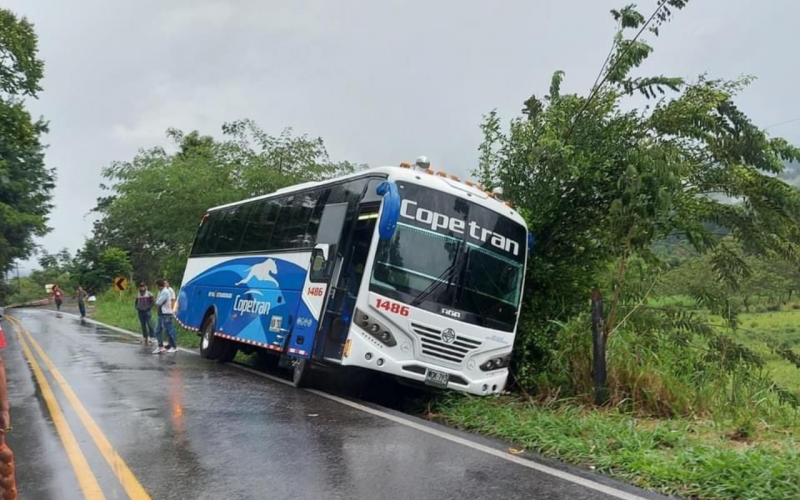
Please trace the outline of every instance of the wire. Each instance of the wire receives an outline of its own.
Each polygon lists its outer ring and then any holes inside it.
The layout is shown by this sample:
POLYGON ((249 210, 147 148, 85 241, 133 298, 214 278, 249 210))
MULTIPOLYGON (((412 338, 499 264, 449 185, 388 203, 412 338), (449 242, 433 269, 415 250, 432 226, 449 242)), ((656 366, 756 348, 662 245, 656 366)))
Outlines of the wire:
POLYGON ((793 119, 782 122, 776 123, 768 126, 764 128, 764 130, 768 130, 768 129, 791 123, 800 121, 800 117, 793 119))
MULTIPOLYGON (((661 10, 667 4, 667 0, 660 0, 658 6, 649 19, 645 22, 637 33, 609 70, 605 74, 599 84, 594 87, 589 96, 582 107, 576 115, 565 138, 565 142, 570 138, 575 126, 582 116, 582 114, 590 104, 610 75, 625 56, 647 27, 655 18, 661 10)), ((601 74, 605 67, 605 63, 601 69, 601 74)))

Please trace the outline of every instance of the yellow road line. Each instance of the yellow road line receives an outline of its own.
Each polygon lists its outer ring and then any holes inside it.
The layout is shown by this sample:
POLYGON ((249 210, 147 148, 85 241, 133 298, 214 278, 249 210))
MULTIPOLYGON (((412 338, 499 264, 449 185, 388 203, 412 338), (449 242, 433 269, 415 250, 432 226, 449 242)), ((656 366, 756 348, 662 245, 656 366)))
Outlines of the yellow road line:
POLYGON ((44 351, 35 340, 28 330, 20 323, 22 330, 27 338, 47 367, 56 382, 64 393, 68 401, 75 411, 123 488, 131 500, 152 500, 149 495, 122 458, 118 454, 82 404, 71 388, 44 351))
POLYGON ((38 384, 44 400, 50 412, 54 425, 66 451, 69 460, 76 475, 80 487, 86 500, 105 500, 105 497, 62 412, 49 383, 30 349, 25 341, 21 332, 24 327, 14 318, 6 316, 13 324, 24 353, 30 365, 38 384))

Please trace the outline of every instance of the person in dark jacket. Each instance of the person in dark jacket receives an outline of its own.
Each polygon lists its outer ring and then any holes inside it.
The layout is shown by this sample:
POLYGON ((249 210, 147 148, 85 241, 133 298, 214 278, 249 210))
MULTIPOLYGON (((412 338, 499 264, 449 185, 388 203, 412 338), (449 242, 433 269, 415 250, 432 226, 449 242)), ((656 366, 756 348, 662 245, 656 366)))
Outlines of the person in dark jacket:
POLYGON ((149 344, 153 342, 154 332, 151 319, 151 311, 155 304, 155 299, 144 282, 140 282, 138 293, 136 297, 135 304, 141 326, 143 337, 142 344, 149 344))

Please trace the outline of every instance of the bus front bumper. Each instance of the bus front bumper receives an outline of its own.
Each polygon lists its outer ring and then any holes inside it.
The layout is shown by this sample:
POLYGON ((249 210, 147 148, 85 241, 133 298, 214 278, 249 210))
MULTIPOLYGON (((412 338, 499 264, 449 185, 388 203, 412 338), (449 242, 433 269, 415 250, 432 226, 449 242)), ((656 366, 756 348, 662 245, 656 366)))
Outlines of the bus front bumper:
POLYGON ((342 365, 349 366, 355 366, 425 383, 428 370, 449 374, 449 382, 446 388, 475 395, 487 395, 496 394, 503 391, 508 375, 508 369, 503 369, 486 372, 478 372, 481 376, 475 377, 473 372, 462 371, 436 365, 416 359, 395 360, 387 348, 376 341, 370 339, 355 328, 348 337, 349 349, 342 361, 342 365))

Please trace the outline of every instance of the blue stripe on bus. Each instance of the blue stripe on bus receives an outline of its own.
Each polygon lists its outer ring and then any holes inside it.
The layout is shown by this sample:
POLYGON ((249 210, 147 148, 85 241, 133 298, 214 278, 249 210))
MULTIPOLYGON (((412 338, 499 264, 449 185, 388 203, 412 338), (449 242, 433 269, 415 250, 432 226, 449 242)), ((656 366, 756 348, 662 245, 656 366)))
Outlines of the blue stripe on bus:
MULTIPOLYGON (((217 312, 215 331, 237 339, 284 347, 288 333, 298 316, 298 308, 302 303, 301 295, 306 276, 306 269, 291 262, 272 256, 232 258, 204 271, 183 286, 180 293, 177 319, 187 327, 199 329, 207 310, 212 308, 217 312)), ((308 317, 307 307, 303 304, 301 313, 308 317)), ((313 327, 317 325, 317 318, 313 318, 313 327)))

